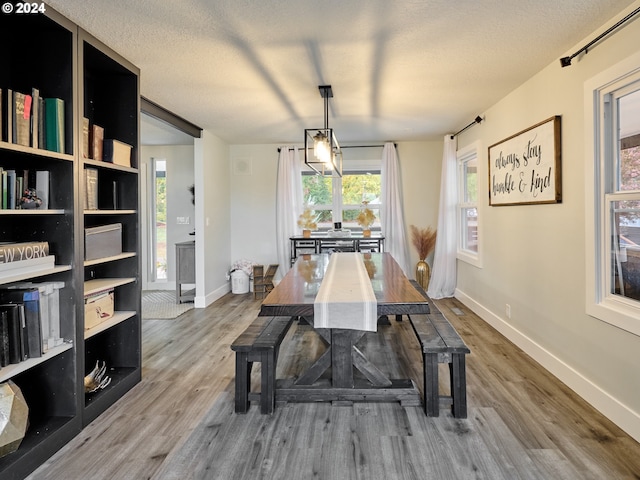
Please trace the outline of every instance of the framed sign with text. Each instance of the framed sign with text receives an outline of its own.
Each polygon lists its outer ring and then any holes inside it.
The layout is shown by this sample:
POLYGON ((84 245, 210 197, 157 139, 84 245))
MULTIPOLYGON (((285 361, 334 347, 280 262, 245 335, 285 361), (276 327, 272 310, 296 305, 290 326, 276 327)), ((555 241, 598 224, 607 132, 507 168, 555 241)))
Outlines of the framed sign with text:
POLYGON ((508 205, 554 203, 560 203, 562 199, 561 158, 561 116, 554 116, 488 147, 489 169, 489 204, 493 206, 508 205))

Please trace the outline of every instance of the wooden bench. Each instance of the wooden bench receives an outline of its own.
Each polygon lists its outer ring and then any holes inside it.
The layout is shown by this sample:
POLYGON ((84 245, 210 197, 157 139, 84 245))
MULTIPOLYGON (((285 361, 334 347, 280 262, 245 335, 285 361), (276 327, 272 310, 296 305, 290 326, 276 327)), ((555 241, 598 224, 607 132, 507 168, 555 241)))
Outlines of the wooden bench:
MULTIPOLYGON (((465 355, 471 352, 454 328, 431 301, 430 306, 431 313, 419 315, 413 314, 408 316, 422 349, 423 357, 424 395, 424 408, 427 416, 439 416, 439 405, 441 400, 451 404, 452 413, 455 418, 467 418, 466 383, 466 374, 465 355), (438 363, 448 363, 450 375, 450 396, 443 396, 439 395, 438 368, 438 363)), ((411 283, 427 298, 426 293, 416 281, 412 280, 411 283)))
POLYGON ((231 349, 236 352, 235 406, 235 413, 247 413, 251 401, 260 401, 261 414, 269 414, 273 412, 275 403, 275 377, 277 358, 280 344, 293 322, 293 317, 257 317, 237 339, 231 344, 231 349), (261 362, 261 392, 251 392, 251 371, 254 362, 261 362))

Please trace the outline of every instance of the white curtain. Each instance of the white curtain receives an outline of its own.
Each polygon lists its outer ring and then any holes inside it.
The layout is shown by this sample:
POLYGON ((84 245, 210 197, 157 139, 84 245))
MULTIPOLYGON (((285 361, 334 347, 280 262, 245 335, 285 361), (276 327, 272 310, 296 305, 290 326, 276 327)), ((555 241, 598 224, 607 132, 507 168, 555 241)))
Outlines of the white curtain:
POLYGON ((437 234, 431 277, 427 294, 434 299, 451 297, 455 294, 456 278, 457 228, 456 224, 457 186, 457 174, 456 141, 451 135, 446 135, 444 141, 444 147, 441 176, 440 201, 437 234))
POLYGON ((406 239, 402 198, 402 186, 398 159, 394 143, 389 142, 384 145, 383 149, 381 170, 382 196, 381 200, 382 206, 380 214, 381 218, 381 227, 382 233, 385 237, 385 250, 391 254, 408 277, 411 270, 408 264, 409 258, 406 239))
POLYGON ((278 164, 276 194, 276 240, 279 268, 275 279, 280 280, 290 268, 290 237, 298 233, 297 220, 303 209, 303 202, 301 178, 301 166, 297 147, 283 146, 280 150, 278 164))

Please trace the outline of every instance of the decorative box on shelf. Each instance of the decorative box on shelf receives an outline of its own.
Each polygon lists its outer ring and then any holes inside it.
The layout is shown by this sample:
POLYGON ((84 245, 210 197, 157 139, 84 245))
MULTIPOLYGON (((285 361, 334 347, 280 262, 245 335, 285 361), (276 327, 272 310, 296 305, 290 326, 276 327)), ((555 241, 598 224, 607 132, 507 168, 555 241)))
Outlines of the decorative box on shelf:
POLYGON ((85 306, 85 330, 95 327, 104 321, 114 316, 114 289, 111 288, 103 291, 93 293, 85 296, 84 300, 85 306))
POLYGON ((117 223, 93 227, 85 228, 85 260, 93 260, 118 255, 122 253, 122 223, 117 223))

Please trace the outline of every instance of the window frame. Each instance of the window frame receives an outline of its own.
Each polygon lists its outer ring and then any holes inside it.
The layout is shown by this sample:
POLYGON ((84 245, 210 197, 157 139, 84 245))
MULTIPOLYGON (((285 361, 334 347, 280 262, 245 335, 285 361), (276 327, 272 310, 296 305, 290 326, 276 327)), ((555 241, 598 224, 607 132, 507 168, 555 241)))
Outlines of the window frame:
MULTIPOLYGON (((359 226, 345 225, 343 221, 343 211, 348 210, 359 210, 363 206, 360 204, 356 205, 350 204, 345 205, 343 201, 342 188, 342 181, 343 177, 351 175, 361 175, 369 173, 376 175, 381 175, 381 167, 371 168, 351 168, 342 171, 342 176, 336 175, 332 175, 332 204, 308 205, 312 210, 326 210, 331 211, 332 215, 333 223, 338 222, 342 222, 345 229, 360 228, 359 226)), ((379 219, 382 207, 382 203, 378 204, 369 204, 368 208, 376 212, 379 219)), ((311 171, 302 171, 302 177, 312 175, 319 175, 311 171)), ((370 230, 380 230, 380 225, 374 224, 370 230)), ((319 227, 318 230, 324 230, 319 227)))
POLYGON ((456 152, 457 178, 457 197, 456 214, 457 248, 457 258, 481 269, 483 264, 482 252, 483 248, 482 235, 482 223, 481 202, 479 201, 481 197, 481 186, 484 185, 483 180, 483 167, 484 163, 481 161, 480 152, 482 152, 480 141, 476 141, 456 152), (469 208, 475 208, 477 213, 477 224, 476 228, 477 236, 477 252, 466 248, 466 224, 463 225, 463 216, 469 208), (467 164, 475 159, 477 166, 477 189, 475 202, 468 201, 466 177, 465 174, 467 164))
MULTIPOLYGON (((309 207, 310 209, 314 211, 318 210, 331 212, 332 222, 335 222, 335 212, 339 205, 336 205, 336 201, 334 192, 337 184, 335 179, 340 177, 334 175, 331 178, 331 196, 332 200, 331 203, 323 204, 316 204, 310 205, 304 204, 305 208, 309 207)), ((306 176, 312 177, 313 176, 322 176, 315 172, 310 170, 309 171, 303 170, 301 173, 300 181, 302 185, 303 191, 303 202, 304 200, 304 189, 303 178, 306 176)))
POLYGON ((615 112, 615 107, 608 107, 607 101, 632 84, 640 82, 640 53, 637 53, 595 76, 584 84, 585 138, 585 158, 587 159, 585 171, 585 220, 586 314, 636 335, 640 335, 640 302, 611 292, 612 254, 613 249, 611 245, 612 225, 610 206, 615 201, 640 198, 640 192, 619 191, 614 176, 619 167, 618 153, 614 131, 615 121, 611 114, 615 112))
MULTIPOLYGON (((148 273, 150 282, 157 283, 166 283, 169 281, 168 262, 168 252, 165 246, 165 259, 166 264, 164 277, 160 277, 158 273, 159 268, 158 235, 157 219, 158 201, 158 178, 165 178, 165 193, 166 187, 168 162, 166 158, 161 158, 151 157, 150 198, 150 204, 152 207, 150 210, 150 222, 149 226, 150 232, 150 242, 151 260, 148 267, 149 271, 148 273)), ((167 220, 165 217, 165 235, 166 231, 167 220)), ((165 216, 166 214, 166 203, 165 205, 165 216)))

